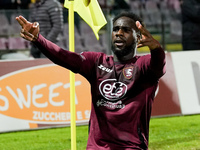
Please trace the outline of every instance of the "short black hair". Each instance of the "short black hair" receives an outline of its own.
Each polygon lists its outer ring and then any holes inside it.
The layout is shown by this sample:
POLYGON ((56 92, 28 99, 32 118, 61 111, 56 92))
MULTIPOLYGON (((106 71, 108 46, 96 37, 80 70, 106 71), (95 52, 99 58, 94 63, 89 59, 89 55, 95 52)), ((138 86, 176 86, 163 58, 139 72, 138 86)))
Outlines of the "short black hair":
POLYGON ((125 11, 126 12, 122 12, 114 17, 113 20, 113 25, 114 23, 117 19, 118 19, 122 17, 127 17, 133 20, 134 22, 139 21, 140 22, 142 26, 144 26, 144 22, 143 22, 142 18, 135 14, 134 13, 125 11))

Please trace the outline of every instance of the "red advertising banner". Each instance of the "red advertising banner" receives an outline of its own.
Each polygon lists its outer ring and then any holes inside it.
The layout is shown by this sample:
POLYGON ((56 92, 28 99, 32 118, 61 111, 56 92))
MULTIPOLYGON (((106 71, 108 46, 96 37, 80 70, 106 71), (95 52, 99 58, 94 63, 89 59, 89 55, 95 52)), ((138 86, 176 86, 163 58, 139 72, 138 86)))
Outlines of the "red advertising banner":
POLYGON ((167 53, 166 56, 166 73, 161 79, 159 82, 159 85, 157 94, 155 98, 152 110, 152 116, 156 117, 160 116, 179 115, 181 114, 181 110, 180 106, 179 97, 177 89, 176 78, 175 78, 173 62, 172 60, 171 53, 167 53))
MULTIPOLYGON (((34 60, 10 61, 0 61, 0 118, 1 122, 0 127, 0 132, 19 130, 27 130, 33 128, 37 128, 53 126, 57 126, 70 125, 70 96, 69 91, 70 87, 69 78, 69 70, 54 64, 49 59, 36 59, 34 60)), ((152 111, 152 116, 155 117, 159 116, 180 115, 181 111, 178 92, 177 89, 176 81, 171 53, 167 53, 167 59, 166 74, 160 80, 152 111)), ((91 99, 90 86, 87 80, 79 74, 75 74, 75 84, 76 92, 75 98, 76 106, 76 119, 77 125, 82 124, 87 124, 90 116, 91 104, 91 99)))

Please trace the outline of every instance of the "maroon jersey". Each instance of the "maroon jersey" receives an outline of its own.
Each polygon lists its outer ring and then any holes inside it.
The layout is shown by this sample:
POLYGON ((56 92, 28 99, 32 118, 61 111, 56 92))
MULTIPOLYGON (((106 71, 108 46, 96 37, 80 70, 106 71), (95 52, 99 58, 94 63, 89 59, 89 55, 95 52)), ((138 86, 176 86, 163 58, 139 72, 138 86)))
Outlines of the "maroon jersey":
POLYGON ((74 73, 79 73, 87 79, 91 85, 92 102, 91 115, 89 123, 89 136, 87 146, 87 150, 119 150, 142 149, 148 149, 149 125, 152 104, 159 79, 165 72, 164 65, 165 67, 165 54, 162 48, 158 49, 152 50, 150 54, 142 56, 134 56, 132 59, 122 63, 113 61, 113 56, 109 56, 103 53, 91 52, 84 52, 80 54, 75 53, 64 50, 52 43, 46 40, 40 35, 38 39, 35 43, 47 57, 55 63, 73 71, 74 73))

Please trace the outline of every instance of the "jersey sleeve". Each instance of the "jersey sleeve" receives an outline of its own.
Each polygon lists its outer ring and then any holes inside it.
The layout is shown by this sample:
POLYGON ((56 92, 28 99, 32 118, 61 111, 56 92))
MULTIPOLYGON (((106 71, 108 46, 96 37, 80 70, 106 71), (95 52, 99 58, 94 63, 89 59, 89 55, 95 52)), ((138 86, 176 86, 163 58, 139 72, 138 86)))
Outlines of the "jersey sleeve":
POLYGON ((151 50, 151 54, 150 67, 151 71, 153 72, 155 76, 159 78, 165 74, 166 70, 166 58, 165 58, 166 56, 164 51, 161 47, 154 50, 151 50))
POLYGON ((46 39, 40 34, 39 35, 38 39, 34 42, 33 42, 41 51, 41 52, 53 62, 56 64, 68 69, 75 73, 79 73, 88 79, 91 75, 93 71, 95 68, 95 63, 98 56, 98 53, 92 52, 87 52, 81 53, 81 54, 68 51, 61 48, 55 44, 50 41, 46 39))
POLYGON ((144 75, 144 77, 150 80, 154 78, 154 79, 158 80, 159 78, 165 74, 165 66, 166 62, 165 57, 165 53, 163 49, 161 48, 156 48, 158 49, 150 50, 151 54, 145 55, 140 57, 138 60, 137 64, 138 64, 142 74, 144 75))

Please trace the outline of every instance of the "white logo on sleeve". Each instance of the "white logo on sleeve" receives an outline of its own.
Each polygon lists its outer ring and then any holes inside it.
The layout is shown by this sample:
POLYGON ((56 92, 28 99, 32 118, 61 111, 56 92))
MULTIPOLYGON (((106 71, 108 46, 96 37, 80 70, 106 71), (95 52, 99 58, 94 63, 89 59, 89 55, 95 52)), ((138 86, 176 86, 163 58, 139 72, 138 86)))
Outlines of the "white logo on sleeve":
POLYGON ((113 70, 110 69, 105 67, 101 64, 97 67, 100 69, 109 73, 111 73, 113 70))
POLYGON ((121 99, 126 93, 127 91, 127 85, 121 82, 116 82, 116 79, 109 79, 102 81, 99 86, 99 89, 102 96, 108 100, 113 101, 121 99))

